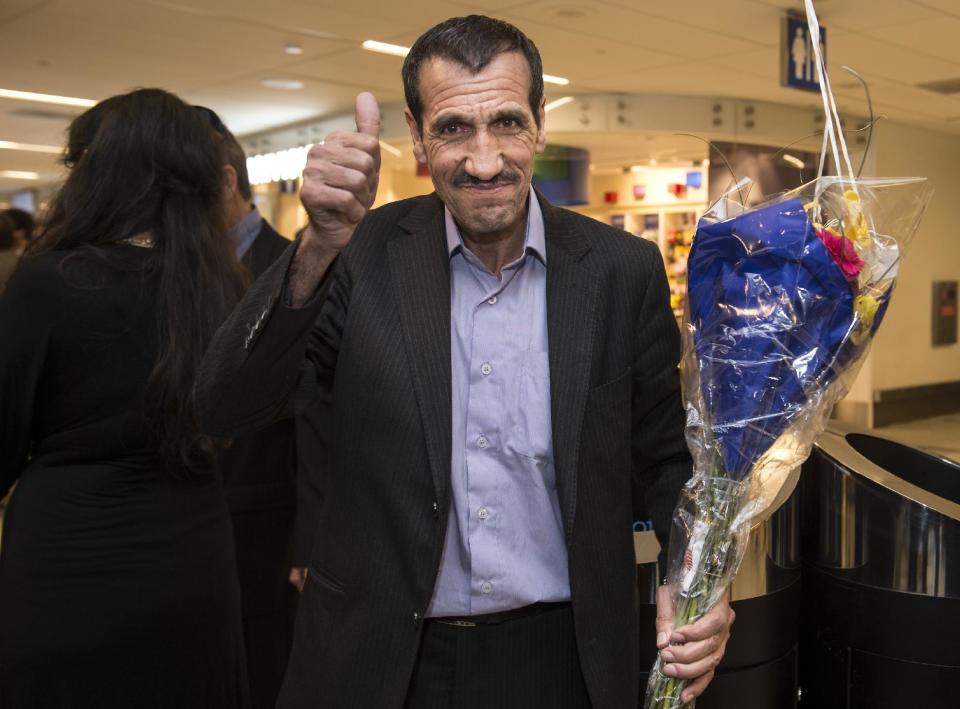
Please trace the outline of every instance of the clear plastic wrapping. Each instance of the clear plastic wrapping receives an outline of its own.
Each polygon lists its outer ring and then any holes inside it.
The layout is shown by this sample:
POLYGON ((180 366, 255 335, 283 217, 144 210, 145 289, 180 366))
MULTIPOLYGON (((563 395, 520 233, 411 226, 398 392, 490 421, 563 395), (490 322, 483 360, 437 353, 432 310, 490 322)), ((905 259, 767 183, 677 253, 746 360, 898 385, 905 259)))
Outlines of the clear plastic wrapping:
MULTIPOLYGON (((807 457, 835 403, 845 395, 886 312, 903 256, 932 192, 925 178, 862 179, 854 173, 819 42, 810 43, 826 118, 818 179, 747 209, 748 181, 741 182, 710 208, 698 225, 688 259, 688 292, 683 329, 682 385, 687 417, 686 436, 695 471, 685 488, 672 521, 667 580, 675 611, 674 628, 694 622, 717 604, 737 572, 753 520, 776 500, 783 485, 807 457), (840 177, 823 176, 829 154, 840 177)), ((644 709, 677 709, 687 682, 664 675, 659 655, 648 682, 644 709)), ((821 36, 813 0, 804 0, 810 38, 821 36)))
MULTIPOLYGON (((775 498, 790 474, 807 458, 835 403, 845 395, 886 312, 905 248, 914 233, 931 191, 925 178, 857 179, 823 177, 747 210, 742 203, 750 184, 739 183, 700 220, 688 260, 688 297, 682 333, 684 349, 681 371, 687 419, 686 437, 694 463, 694 475, 685 488, 674 515, 667 578, 676 612, 674 628, 694 622, 716 604, 737 572, 752 522, 775 498)), ((645 706, 649 709, 672 709, 683 705, 679 697, 686 683, 663 675, 659 658, 652 671, 645 706)))

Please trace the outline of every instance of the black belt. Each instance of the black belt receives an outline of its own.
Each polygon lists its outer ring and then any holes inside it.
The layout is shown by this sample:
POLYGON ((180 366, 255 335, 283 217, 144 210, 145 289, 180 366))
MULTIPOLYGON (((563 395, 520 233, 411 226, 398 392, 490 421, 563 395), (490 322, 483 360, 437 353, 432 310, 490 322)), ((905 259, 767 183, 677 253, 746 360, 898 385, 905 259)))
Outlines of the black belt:
POLYGON ((428 618, 427 620, 447 625, 462 627, 475 627, 479 625, 495 625, 514 620, 539 615, 543 613, 570 607, 570 602, 541 602, 515 609, 505 611, 469 616, 455 616, 428 618))

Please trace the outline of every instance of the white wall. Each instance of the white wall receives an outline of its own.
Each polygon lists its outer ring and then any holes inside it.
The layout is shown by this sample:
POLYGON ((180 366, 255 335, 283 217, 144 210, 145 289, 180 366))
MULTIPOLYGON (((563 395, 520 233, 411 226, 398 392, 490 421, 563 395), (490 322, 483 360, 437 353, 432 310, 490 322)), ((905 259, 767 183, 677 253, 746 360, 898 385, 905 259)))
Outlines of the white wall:
POLYGON ((902 125, 880 122, 875 135, 875 163, 877 176, 927 176, 932 182, 935 192, 904 261, 894 296, 873 348, 872 389, 878 391, 960 380, 960 344, 933 347, 931 343, 932 283, 937 280, 960 280, 960 139, 954 136, 902 125))

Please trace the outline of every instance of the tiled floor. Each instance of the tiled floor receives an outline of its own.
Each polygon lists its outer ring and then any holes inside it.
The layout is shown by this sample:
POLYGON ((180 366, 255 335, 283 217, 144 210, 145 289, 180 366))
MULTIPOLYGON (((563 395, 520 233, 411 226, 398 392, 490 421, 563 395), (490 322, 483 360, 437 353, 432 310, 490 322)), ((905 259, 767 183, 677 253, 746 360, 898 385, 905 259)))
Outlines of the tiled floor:
POLYGON ((960 413, 955 413, 942 416, 897 424, 876 429, 877 434, 881 435, 952 460, 960 463, 960 413))

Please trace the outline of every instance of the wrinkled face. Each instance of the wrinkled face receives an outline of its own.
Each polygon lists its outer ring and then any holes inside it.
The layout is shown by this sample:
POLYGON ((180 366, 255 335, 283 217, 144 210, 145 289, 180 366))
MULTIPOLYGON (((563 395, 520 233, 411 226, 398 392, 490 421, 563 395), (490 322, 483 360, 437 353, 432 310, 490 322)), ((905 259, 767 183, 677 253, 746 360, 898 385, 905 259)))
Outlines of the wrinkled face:
POLYGON ((513 230, 523 223, 535 157, 545 146, 543 104, 539 108, 539 128, 529 105, 530 68, 522 54, 515 51, 498 55, 476 75, 459 63, 441 58, 433 58, 421 68, 418 84, 423 108, 422 135, 408 111, 407 117, 417 159, 428 165, 436 191, 467 236, 479 240, 495 238, 513 230))

